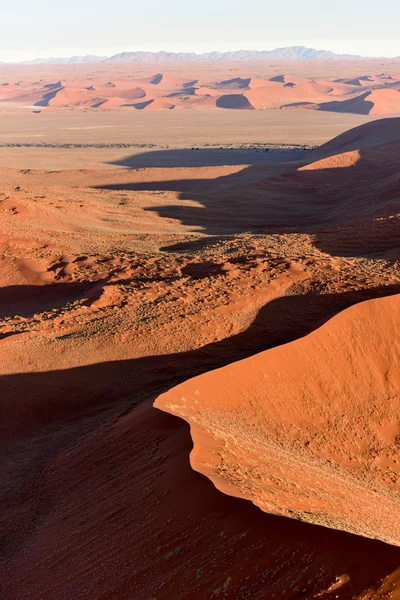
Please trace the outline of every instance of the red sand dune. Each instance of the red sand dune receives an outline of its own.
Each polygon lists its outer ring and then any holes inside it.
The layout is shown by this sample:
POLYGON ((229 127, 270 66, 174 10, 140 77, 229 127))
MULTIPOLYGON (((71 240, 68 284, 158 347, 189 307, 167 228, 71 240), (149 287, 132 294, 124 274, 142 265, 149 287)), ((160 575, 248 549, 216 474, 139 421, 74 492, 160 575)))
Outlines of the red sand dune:
POLYGON ((93 108, 109 109, 124 106, 131 103, 139 101, 139 98, 130 101, 124 97, 116 96, 112 96, 108 98, 101 97, 88 101, 86 104, 90 105, 93 108))
POLYGON ((195 96, 185 103, 180 105, 179 108, 184 109, 189 109, 194 107, 212 109, 216 107, 216 103, 219 96, 214 96, 208 93, 203 94, 205 95, 197 94, 197 89, 195 96))
POLYGON ((366 75, 368 76, 360 76, 353 79, 349 79, 339 80, 344 83, 349 85, 362 87, 369 86, 374 83, 374 79, 370 76, 366 75))
POLYGON ((228 90, 249 89, 250 84, 251 80, 250 78, 243 79, 243 78, 238 77, 236 78, 222 81, 217 83, 215 87, 224 91, 228 90))
POLYGON ((158 398, 154 405, 189 422, 194 443, 191 462, 194 469, 208 476, 220 491, 250 500, 264 511, 346 531, 400 545, 400 451, 396 443, 400 435, 400 370, 400 338, 397 333, 400 316, 400 295, 394 297, 366 302, 345 311, 309 336, 187 381, 158 398))
POLYGON ((332 89, 330 95, 334 96, 343 97, 350 95, 354 95, 359 93, 359 89, 357 86, 349 84, 345 82, 332 81, 328 81, 324 80, 324 82, 330 85, 332 89))
MULTIPOLYGON (((140 99, 146 97, 146 92, 143 88, 139 87, 125 89, 122 87, 117 88, 119 89, 113 88, 106 88, 106 94, 105 94, 108 98, 117 97, 122 98, 128 100, 140 99)), ((100 94, 102 94, 102 87, 95 89, 100 94)))
POLYGON ((167 109, 170 110, 175 108, 176 104, 170 100, 166 98, 156 98, 147 103, 149 104, 145 103, 144 110, 149 111, 158 110, 163 109, 163 110, 167 109))
POLYGON ((252 105, 259 110, 270 108, 279 108, 289 103, 298 104, 304 102, 316 102, 328 95, 335 95, 335 91, 341 91, 329 83, 312 81, 308 81, 299 83, 293 81, 289 83, 270 82, 263 86, 259 86, 244 93, 252 105))
POLYGON ((69 87, 62 87, 59 91, 53 92, 54 95, 48 100, 47 105, 55 107, 65 107, 73 105, 79 105, 89 100, 91 96, 91 92, 84 88, 76 87, 69 87))
POLYGON ((267 80, 265 79, 255 77, 251 77, 248 85, 249 89, 255 89, 259 87, 265 86, 267 84, 267 80))
POLYGON ((352 99, 332 102, 320 104, 316 109, 337 112, 346 112, 359 114, 386 115, 400 113, 400 92, 394 89, 377 89, 365 93, 352 99))
POLYGON ((184 87, 186 85, 193 85, 195 82, 195 80, 191 80, 185 77, 173 76, 166 74, 159 74, 150 79, 149 83, 156 86, 161 89, 171 90, 184 87))
POLYGON ((202 87, 197 87, 195 90, 195 94, 200 96, 205 95, 213 96, 218 97, 221 95, 219 90, 214 88, 201 86, 202 87))

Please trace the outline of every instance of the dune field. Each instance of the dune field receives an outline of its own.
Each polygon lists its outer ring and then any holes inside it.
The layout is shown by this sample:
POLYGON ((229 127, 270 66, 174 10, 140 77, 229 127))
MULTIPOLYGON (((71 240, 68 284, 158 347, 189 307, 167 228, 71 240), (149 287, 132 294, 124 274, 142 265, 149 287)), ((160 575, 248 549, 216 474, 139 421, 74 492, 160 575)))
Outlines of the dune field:
POLYGON ((400 72, 398 61, 292 64, 157 65, 164 73, 149 73, 150 65, 0 66, 0 235, 1 481, 0 590, 2 600, 141 599, 395 600, 400 597, 400 382, 399 378, 400 254, 400 72))
POLYGON ((36 113, 55 109, 124 110, 149 112, 161 110, 212 110, 216 109, 235 110, 295 109, 304 108, 343 113, 387 115, 400 113, 400 59, 390 61, 386 60, 335 62, 333 69, 327 61, 312 61, 305 66, 301 61, 221 62, 155 64, 151 63, 103 65, 0 65, 0 104, 14 103, 29 107, 36 113))

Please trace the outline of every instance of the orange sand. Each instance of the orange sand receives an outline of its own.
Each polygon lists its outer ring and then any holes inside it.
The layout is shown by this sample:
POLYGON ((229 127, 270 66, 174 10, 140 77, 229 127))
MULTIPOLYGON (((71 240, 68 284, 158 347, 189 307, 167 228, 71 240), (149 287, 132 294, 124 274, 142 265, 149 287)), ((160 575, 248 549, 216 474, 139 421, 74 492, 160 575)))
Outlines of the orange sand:
POLYGON ((308 336, 187 381, 158 398, 155 406, 187 420, 190 424, 194 447, 191 458, 193 468, 209 477, 220 491, 250 500, 266 512, 346 531, 400 545, 399 514, 400 454, 397 442, 400 435, 400 395, 400 339, 396 334, 400 311, 400 294, 391 298, 369 301, 348 309, 308 336))
MULTIPOLYGON (((311 404, 312 427, 294 392, 292 405, 278 413, 270 431, 285 432, 285 461, 312 456, 321 474, 334 475, 331 461, 335 460, 341 477, 333 478, 328 509, 348 485, 353 500, 345 506, 346 523, 323 523, 343 527, 355 526, 354 501, 359 498, 352 457, 359 457, 361 475, 373 457, 379 494, 394 487, 397 423, 393 417, 396 399, 377 402, 397 374, 389 368, 389 350, 396 357, 396 314, 400 289, 399 242, 398 118, 359 127, 314 152, 277 151, 266 164, 216 162, 214 150, 205 149, 200 165, 190 163, 197 151, 143 151, 140 165, 127 162, 117 169, 66 171, 0 169, 0 307, 1 409, 1 597, 8 600, 150 598, 232 598, 378 600, 400 597, 399 548, 377 541, 268 514, 246 501, 222 493, 188 465, 192 445, 187 423, 153 408, 154 399, 193 377, 215 377, 215 369, 229 369, 270 354, 282 357, 281 371, 298 391, 313 383, 317 399, 334 393, 339 358, 365 359, 367 380, 358 381, 356 368, 348 372, 351 437, 339 415, 344 396, 324 411, 320 403, 311 404), (323 366, 313 342, 323 334, 323 347, 337 357, 334 373, 323 366), (373 391, 370 420, 366 419, 363 402, 367 381, 373 391), (286 354, 288 342, 294 353, 308 353, 290 366, 286 354), (329 442, 334 431, 343 443, 334 457, 329 442), (314 437, 299 432, 291 459, 293 433, 300 425, 314 437), (371 439, 379 443, 372 458, 371 439), (357 381, 360 393, 358 405, 354 392, 357 381)), ((393 526, 387 526, 389 504, 381 503, 382 521, 363 499, 374 492, 362 475, 357 532, 393 540, 397 532, 396 507, 393 503, 393 526)), ((261 415, 256 399, 241 420, 261 415)), ((296 509, 300 514, 309 498, 299 495, 296 509)), ((247 469, 247 481, 258 481, 256 469, 247 469)), ((249 373, 247 367, 237 386, 245 386, 249 373)), ((112 79, 104 73, 103 88, 112 79)), ((290 390, 280 390, 283 402, 290 390)))

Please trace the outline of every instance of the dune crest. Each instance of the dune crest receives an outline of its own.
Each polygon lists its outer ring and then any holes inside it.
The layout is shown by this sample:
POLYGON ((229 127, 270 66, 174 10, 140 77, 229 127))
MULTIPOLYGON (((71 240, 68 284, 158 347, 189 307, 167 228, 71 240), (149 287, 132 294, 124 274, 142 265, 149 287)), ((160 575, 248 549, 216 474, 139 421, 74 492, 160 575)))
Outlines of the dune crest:
POLYGON ((346 310, 306 337, 192 379, 159 396, 154 406, 189 421, 194 445, 190 460, 193 468, 209 477, 218 489, 233 496, 250 500, 264 511, 400 545, 400 450, 399 446, 400 434, 400 338, 397 334, 400 315, 400 295, 368 301, 346 310))

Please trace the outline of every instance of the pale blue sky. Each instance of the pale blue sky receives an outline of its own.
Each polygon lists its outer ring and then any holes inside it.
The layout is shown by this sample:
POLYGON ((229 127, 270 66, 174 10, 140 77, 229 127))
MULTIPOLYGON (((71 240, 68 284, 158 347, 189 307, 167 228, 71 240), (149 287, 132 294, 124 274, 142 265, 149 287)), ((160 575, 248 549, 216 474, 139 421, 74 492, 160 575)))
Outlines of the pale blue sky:
POLYGON ((370 55, 400 56, 400 37, 398 31, 400 16, 400 0, 333 0, 329 2, 318 0, 66 0, 14 0, 14 2, 2 0, 1 12, 0 61, 23 60, 39 57, 64 56, 87 53, 109 55, 122 51, 145 50, 196 51, 250 49, 271 49, 278 46, 302 45, 339 52, 370 55))

